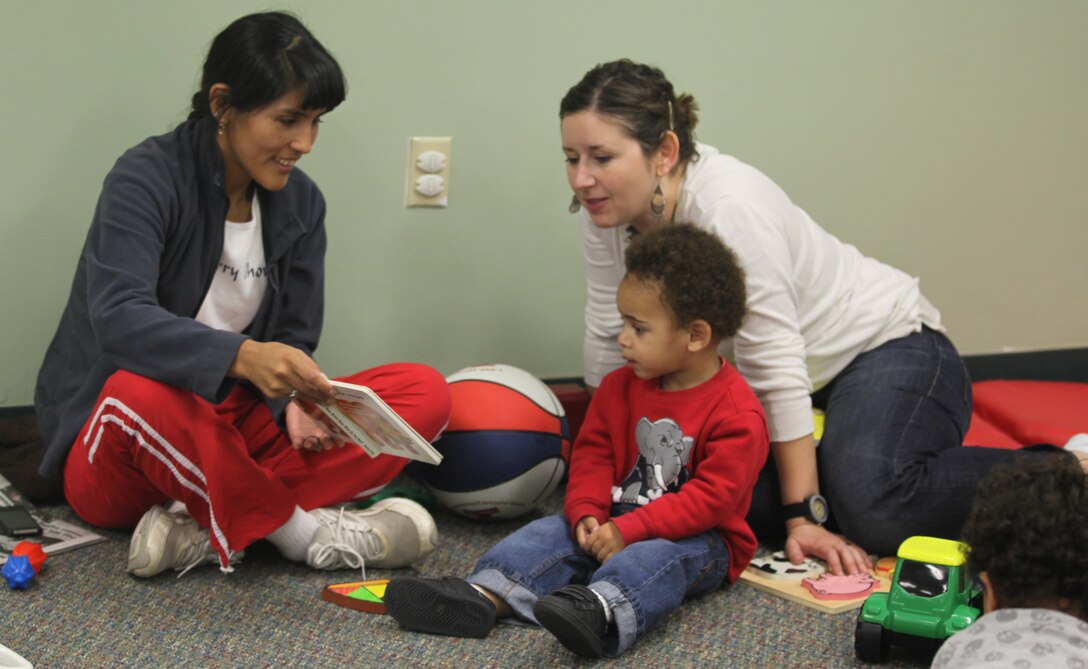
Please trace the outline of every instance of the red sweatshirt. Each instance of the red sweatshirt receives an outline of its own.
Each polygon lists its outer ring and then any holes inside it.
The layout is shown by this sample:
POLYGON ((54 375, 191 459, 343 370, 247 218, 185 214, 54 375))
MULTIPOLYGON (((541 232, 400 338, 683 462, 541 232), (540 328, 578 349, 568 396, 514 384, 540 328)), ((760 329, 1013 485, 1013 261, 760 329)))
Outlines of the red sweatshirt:
POLYGON ((745 520, 751 501, 752 489, 768 455, 769 439, 764 413, 757 398, 738 372, 723 361, 719 373, 699 386, 681 391, 661 391, 658 379, 641 380, 626 366, 606 376, 593 398, 571 453, 571 466, 564 511, 573 528, 582 517, 591 516, 603 523, 611 519, 627 544, 651 538, 684 539, 715 528, 729 548, 731 558, 729 580, 733 583, 752 558, 758 542, 745 520), (621 500, 639 505, 633 511, 610 519, 611 503, 621 500))

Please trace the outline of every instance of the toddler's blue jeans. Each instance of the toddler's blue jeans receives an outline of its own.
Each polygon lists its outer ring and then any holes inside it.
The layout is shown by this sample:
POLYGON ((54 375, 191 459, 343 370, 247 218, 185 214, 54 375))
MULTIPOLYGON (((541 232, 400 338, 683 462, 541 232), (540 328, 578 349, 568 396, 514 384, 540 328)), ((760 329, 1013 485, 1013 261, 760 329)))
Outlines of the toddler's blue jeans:
POLYGON ((569 584, 586 585, 608 601, 619 637, 606 644, 606 654, 613 657, 622 653, 681 604, 684 599, 701 596, 720 587, 727 577, 730 557, 726 546, 715 530, 678 541, 652 539, 628 545, 602 565, 579 548, 564 514, 536 519, 505 538, 482 557, 469 581, 489 590, 505 600, 520 619, 537 623, 531 609, 538 598, 569 584))

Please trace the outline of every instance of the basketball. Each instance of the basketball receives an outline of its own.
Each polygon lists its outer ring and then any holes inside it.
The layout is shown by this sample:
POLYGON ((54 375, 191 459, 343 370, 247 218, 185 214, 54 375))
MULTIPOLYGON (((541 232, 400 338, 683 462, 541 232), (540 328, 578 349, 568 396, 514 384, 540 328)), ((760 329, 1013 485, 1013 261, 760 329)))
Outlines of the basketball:
POLYGON ((547 385, 526 371, 509 365, 489 364, 465 368, 447 377, 452 397, 451 417, 447 428, 434 445, 444 455, 441 464, 434 466, 413 464, 411 474, 427 487, 438 503, 463 516, 478 519, 499 519, 512 518, 534 511, 542 501, 554 492, 564 476, 570 447, 570 432, 563 407, 547 385))

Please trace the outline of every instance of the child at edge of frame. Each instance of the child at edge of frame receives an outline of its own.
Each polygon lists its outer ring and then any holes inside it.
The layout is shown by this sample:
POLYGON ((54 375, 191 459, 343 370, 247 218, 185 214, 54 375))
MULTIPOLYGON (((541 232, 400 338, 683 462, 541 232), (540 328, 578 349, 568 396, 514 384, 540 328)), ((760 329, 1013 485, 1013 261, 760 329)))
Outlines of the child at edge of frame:
POLYGON ((1073 456, 1026 460, 997 466, 980 485, 961 537, 968 546, 967 565, 983 584, 983 613, 972 625, 946 640, 932 661, 932 668, 1016 667, 1021 669, 1088 666, 1088 476, 1073 456))
POLYGON ((499 619, 511 617, 546 628, 571 652, 588 657, 617 657, 688 599, 699 597, 735 581, 754 555, 758 541, 745 521, 754 484, 770 450, 764 410, 744 379, 717 353, 720 340, 735 335, 745 315, 745 277, 734 254, 717 237, 688 224, 667 224, 633 235, 625 254, 627 270, 616 297, 624 328, 618 338, 626 365, 607 376, 594 396, 572 452, 564 513, 536 519, 503 539, 480 559, 468 579, 399 577, 390 581, 384 598, 390 615, 406 630, 455 636, 486 638, 499 619))

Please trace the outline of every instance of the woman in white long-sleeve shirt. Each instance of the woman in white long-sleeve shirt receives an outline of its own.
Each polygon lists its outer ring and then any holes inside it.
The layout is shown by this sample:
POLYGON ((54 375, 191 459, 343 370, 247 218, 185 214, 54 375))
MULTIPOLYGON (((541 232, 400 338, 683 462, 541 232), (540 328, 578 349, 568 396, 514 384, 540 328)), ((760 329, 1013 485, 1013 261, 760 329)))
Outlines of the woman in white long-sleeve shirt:
POLYGON ((733 343, 736 365, 764 403, 769 423, 773 451, 757 487, 749 520, 762 540, 786 535, 786 549, 795 562, 804 554, 824 558, 834 571, 858 572, 870 566, 867 551, 893 555, 904 538, 918 534, 955 537, 965 519, 977 482, 998 462, 1013 458, 1015 451, 961 447, 971 414, 971 383, 959 354, 944 334, 939 311, 920 292, 917 279, 863 254, 824 231, 762 172, 692 138, 697 108, 691 95, 678 95, 659 69, 623 60, 596 66, 562 99, 560 114, 569 182, 574 192, 570 210, 580 212, 587 277, 585 379, 592 389, 606 373, 624 364, 615 338, 622 326, 613 296, 624 273, 623 250, 633 234, 676 221, 689 222, 714 233, 737 252, 747 276, 748 314, 733 343), (818 449, 813 436, 813 405, 826 409, 826 427, 818 449))

